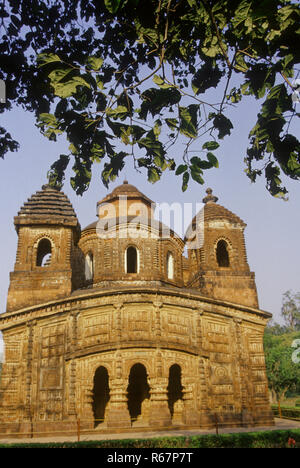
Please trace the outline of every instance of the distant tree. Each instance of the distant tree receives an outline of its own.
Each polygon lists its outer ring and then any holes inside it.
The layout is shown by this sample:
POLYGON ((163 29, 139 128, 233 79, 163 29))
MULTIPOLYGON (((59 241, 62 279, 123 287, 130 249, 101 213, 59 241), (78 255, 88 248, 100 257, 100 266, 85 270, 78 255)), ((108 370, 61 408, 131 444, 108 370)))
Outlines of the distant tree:
POLYGON ((285 325, 281 325, 273 320, 271 320, 269 321, 265 330, 265 333, 273 335, 281 335, 287 332, 287 329, 285 325))
POLYGON ((300 380, 300 363, 296 363, 292 358, 292 355, 295 350, 292 345, 295 340, 300 338, 300 332, 287 333, 279 335, 275 335, 266 331, 264 337, 264 344, 266 363, 266 369, 270 392, 275 395, 278 405, 279 411, 280 413, 280 405, 282 400, 288 391, 294 388, 298 388, 300 380))
MULTIPOLYGON (((137 170, 144 170, 149 181, 153 183, 160 179, 163 171, 169 170, 181 178, 182 190, 186 190, 191 179, 203 185, 205 170, 218 167, 218 160, 214 152, 234 128, 228 113, 249 95, 261 101, 256 122, 249 122, 249 146, 244 156, 246 173, 253 183, 261 175, 265 177, 267 189, 273 196, 284 197, 287 191, 281 180, 282 174, 296 180, 300 179, 300 144, 293 132, 292 121, 300 116, 296 108, 298 68, 300 61, 299 34, 300 6, 293 0, 86 0, 7 0, 0 2, 0 25, 2 36, 0 47, 0 78, 6 82, 7 102, 0 105, 0 113, 18 105, 36 114, 38 128, 48 139, 55 141, 59 135, 65 135, 70 144, 67 154, 62 154, 52 166, 49 175, 50 183, 57 186, 63 183, 67 166, 72 160, 74 175, 70 182, 76 193, 81 194, 89 187, 93 163, 101 163, 101 180, 106 186, 117 177, 128 159, 132 160, 137 170), (179 141, 182 152, 175 155, 174 147, 179 141)), ((18 149, 19 143, 0 125, 0 156, 18 149)))
POLYGON ((284 319, 286 325, 291 331, 300 330, 300 292, 294 294, 290 291, 284 292, 282 303, 281 314, 284 319))

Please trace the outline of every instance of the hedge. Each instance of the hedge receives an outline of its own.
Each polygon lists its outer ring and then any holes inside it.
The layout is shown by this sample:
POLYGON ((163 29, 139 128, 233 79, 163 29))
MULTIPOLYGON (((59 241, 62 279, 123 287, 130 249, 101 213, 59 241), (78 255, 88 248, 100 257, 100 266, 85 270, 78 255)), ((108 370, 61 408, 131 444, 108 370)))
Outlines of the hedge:
MULTIPOLYGON (((300 421, 300 408, 294 407, 287 407, 281 406, 281 415, 288 418, 292 418, 299 419, 300 421)), ((272 406, 272 410, 275 416, 278 416, 279 414, 278 406, 272 406)))
POLYGON ((0 448, 124 448, 187 448, 191 449, 196 448, 287 448, 294 445, 296 448, 300 448, 300 429, 292 429, 290 430, 282 430, 266 431, 242 433, 214 434, 193 436, 189 437, 164 437, 149 439, 135 439, 113 440, 89 441, 74 442, 22 443, 0 444, 0 448), (290 446, 291 439, 296 442, 290 446))

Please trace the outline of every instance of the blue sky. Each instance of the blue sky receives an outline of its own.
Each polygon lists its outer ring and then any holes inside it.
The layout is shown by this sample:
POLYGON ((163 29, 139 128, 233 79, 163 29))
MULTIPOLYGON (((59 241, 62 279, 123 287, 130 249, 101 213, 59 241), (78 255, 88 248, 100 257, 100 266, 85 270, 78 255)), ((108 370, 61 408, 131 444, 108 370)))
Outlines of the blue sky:
MULTIPOLYGON (((153 185, 147 182, 145 174, 138 174, 131 166, 124 170, 119 179, 110 186, 109 191, 127 179, 155 202, 180 203, 200 203, 207 187, 212 187, 215 195, 219 197, 219 203, 235 213, 247 223, 245 234, 248 259, 251 270, 255 272, 260 308, 272 313, 276 321, 280 321, 280 312, 283 293, 288 290, 300 291, 300 262, 299 243, 300 221, 299 210, 300 182, 285 179, 289 193, 289 201, 285 202, 274 198, 266 191, 264 178, 252 185, 244 172, 245 167, 243 160, 247 148, 249 131, 254 124, 258 108, 255 102, 246 100, 231 116, 235 128, 230 136, 225 138, 221 146, 215 153, 219 159, 220 167, 206 172, 204 187, 192 181, 187 191, 182 194, 181 187, 181 179, 167 172, 163 176, 162 180, 153 185)), ((56 142, 50 142, 40 134, 34 123, 34 116, 19 109, 0 115, 0 125, 5 127, 21 145, 19 152, 10 154, 0 161, 1 169, 0 200, 1 219, 0 244, 1 255, 0 282, 0 312, 5 312, 7 292, 9 284, 9 273, 14 267, 17 244, 17 235, 14 228, 13 218, 25 201, 45 183, 47 170, 60 154, 67 152, 68 144, 63 140, 56 142)), ((101 166, 95 166, 90 189, 82 196, 77 196, 71 187, 67 176, 63 190, 68 196, 73 205, 82 228, 96 220, 96 203, 109 193, 100 180, 101 166)), ((172 149, 178 161, 181 147, 172 149)))

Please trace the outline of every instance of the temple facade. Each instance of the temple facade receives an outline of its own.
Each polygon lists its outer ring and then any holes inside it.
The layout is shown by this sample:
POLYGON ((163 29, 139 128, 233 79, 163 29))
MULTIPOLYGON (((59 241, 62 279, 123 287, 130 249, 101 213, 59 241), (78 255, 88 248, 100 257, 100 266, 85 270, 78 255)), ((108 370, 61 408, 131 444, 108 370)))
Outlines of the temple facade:
POLYGON ((221 205, 209 188, 203 200, 204 206, 191 222, 184 239, 154 218, 154 203, 134 186, 125 181, 97 204, 98 219, 82 230, 70 201, 64 193, 47 185, 30 197, 14 219, 18 240, 15 266, 10 278, 6 312, 0 315, 0 329, 4 335, 5 355, 1 381, 0 420, 0 433, 69 433, 76 430, 79 420, 82 431, 133 431, 143 429, 213 427, 217 421, 220 426, 249 426, 274 424, 269 402, 263 343, 264 328, 272 315, 259 309, 254 275, 248 266, 244 236, 245 223, 236 215, 221 205))

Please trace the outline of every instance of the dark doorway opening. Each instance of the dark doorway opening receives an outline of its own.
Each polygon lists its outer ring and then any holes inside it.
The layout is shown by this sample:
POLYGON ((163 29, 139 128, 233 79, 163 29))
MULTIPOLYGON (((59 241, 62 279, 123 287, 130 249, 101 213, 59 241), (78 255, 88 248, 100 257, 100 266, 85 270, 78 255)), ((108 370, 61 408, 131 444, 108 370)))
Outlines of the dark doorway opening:
POLYGON ((138 363, 132 366, 129 377, 129 384, 127 389, 128 395, 128 408, 130 415, 131 419, 134 420, 141 414, 141 407, 142 403, 145 399, 150 398, 150 388, 147 381, 147 374, 146 369, 144 365, 138 363))
POLYGON ((183 398, 183 387, 181 383, 181 368, 179 365, 175 364, 170 367, 169 372, 169 382, 167 390, 168 392, 168 404, 171 416, 172 417, 173 417, 174 409, 174 405, 176 401, 183 398))
POLYGON ((109 378, 108 373, 106 367, 100 366, 96 371, 94 376, 93 397, 93 403, 92 403, 94 418, 94 427, 103 422, 104 421, 105 409, 108 402, 110 398, 109 391, 109 378))

